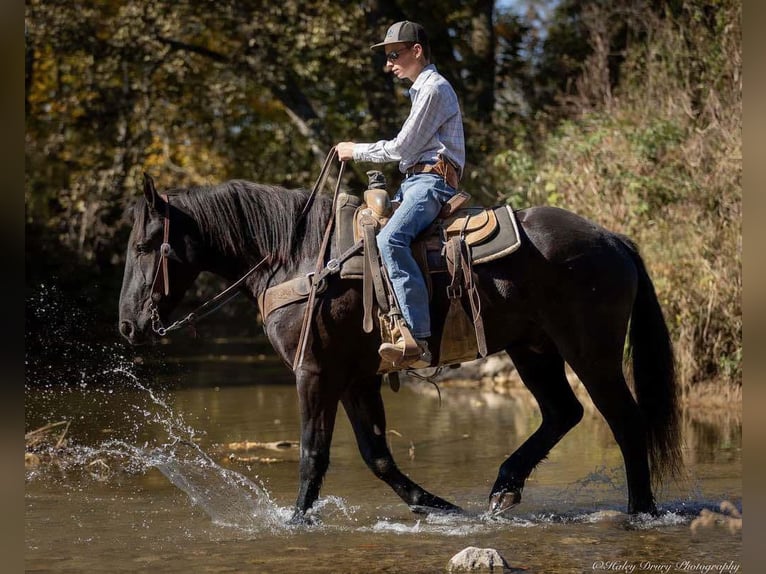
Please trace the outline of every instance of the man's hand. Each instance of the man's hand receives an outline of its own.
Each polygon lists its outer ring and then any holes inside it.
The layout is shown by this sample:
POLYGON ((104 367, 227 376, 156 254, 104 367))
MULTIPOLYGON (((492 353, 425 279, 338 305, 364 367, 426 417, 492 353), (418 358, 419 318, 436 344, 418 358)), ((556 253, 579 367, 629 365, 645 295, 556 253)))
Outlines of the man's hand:
POLYGON ((335 145, 339 156, 339 161, 348 161, 353 160, 353 152, 354 142, 341 142, 335 145))

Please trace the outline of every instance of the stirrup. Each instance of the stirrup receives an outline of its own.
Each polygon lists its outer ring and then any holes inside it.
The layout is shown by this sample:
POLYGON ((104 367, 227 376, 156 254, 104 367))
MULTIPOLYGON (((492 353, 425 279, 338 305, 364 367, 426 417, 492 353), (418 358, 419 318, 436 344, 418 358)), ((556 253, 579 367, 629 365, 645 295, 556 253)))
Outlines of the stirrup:
POLYGON ((406 345, 404 337, 400 337, 393 343, 385 342, 380 345, 378 352, 382 359, 400 368, 424 368, 430 366, 432 357, 427 341, 415 339, 416 347, 408 349, 406 345))

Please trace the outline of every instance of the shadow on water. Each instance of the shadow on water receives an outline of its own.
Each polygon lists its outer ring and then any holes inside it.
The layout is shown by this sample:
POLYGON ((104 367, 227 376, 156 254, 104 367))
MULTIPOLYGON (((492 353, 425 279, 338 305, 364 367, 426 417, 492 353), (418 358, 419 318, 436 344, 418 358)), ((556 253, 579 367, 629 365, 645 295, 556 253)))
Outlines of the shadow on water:
MULTIPOLYGON (((694 559, 701 564, 740 563, 741 536, 713 523, 710 528, 693 531, 689 526, 703 510, 714 510, 727 498, 741 511, 741 422, 733 418, 722 420, 686 415, 684 429, 689 480, 659 490, 659 517, 625 515, 626 492, 622 460, 606 425, 597 417, 586 417, 551 453, 529 479, 522 504, 502 518, 485 514, 487 496, 499 464, 539 425, 540 417, 527 398, 443 389, 441 405, 430 387, 408 382, 397 395, 385 389, 389 443, 401 469, 434 493, 450 498, 466 510, 464 515, 413 515, 385 485, 373 477, 360 458, 349 423, 340 415, 333 443, 332 462, 321 496, 306 525, 288 525, 297 484, 298 411, 293 386, 265 384, 229 386, 233 362, 218 370, 210 360, 194 369, 195 387, 183 388, 157 381, 111 344, 90 343, 84 352, 99 359, 27 383, 25 398, 27 432, 59 420, 67 423, 38 438, 26 457, 26 562, 29 570, 64 571, 118 570, 300 572, 443 572, 449 557, 468 545, 496 547, 514 566, 537 572, 578 572, 598 569, 594 564, 623 559, 649 570, 694 559)), ((235 364, 237 370, 250 369, 258 382, 273 383, 253 365, 235 364)), ((46 373, 40 363, 30 373, 46 373)))

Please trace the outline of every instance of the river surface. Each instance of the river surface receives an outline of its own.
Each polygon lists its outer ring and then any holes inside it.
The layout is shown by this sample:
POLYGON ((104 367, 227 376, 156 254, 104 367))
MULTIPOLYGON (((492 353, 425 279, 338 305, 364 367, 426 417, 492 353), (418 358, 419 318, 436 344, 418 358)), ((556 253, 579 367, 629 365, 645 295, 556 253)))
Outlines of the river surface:
POLYGON ((51 430, 47 442, 41 441, 26 468, 25 562, 27 572, 325 572, 329 573, 406 572, 445 572, 450 557, 468 546, 497 548, 515 571, 545 573, 594 572, 741 572, 742 537, 726 518, 742 510, 741 421, 724 413, 684 413, 686 479, 658 489, 659 517, 625 516, 626 490, 621 456, 601 416, 589 413, 530 476, 520 505, 500 519, 483 514, 499 465, 539 424, 540 416, 527 397, 511 397, 443 387, 441 402, 429 384, 406 382, 398 394, 384 388, 390 445, 400 468, 427 489, 464 507, 466 516, 415 515, 367 469, 358 452, 351 429, 341 407, 334 439, 331 464, 310 526, 287 526, 297 489, 298 415, 295 388, 258 375, 257 365, 192 367, 198 388, 175 390, 150 376, 140 375, 129 365, 107 367, 65 387, 56 384, 30 385, 26 391, 26 431, 61 421, 69 422, 61 444, 56 444, 66 425, 51 430), (722 500, 735 506, 707 524, 693 521, 706 509, 718 512, 722 500), (243 369, 258 384, 230 384, 243 369))

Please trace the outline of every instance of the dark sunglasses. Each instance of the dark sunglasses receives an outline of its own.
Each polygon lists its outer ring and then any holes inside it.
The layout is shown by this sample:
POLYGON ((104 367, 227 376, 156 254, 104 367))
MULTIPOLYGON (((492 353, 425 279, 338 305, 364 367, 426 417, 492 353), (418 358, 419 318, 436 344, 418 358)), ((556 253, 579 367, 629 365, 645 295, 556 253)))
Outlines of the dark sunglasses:
POLYGON ((397 51, 392 51, 386 54, 386 57, 387 61, 392 62, 396 61, 400 56, 402 51, 403 52, 412 48, 410 47, 405 47, 397 51))

